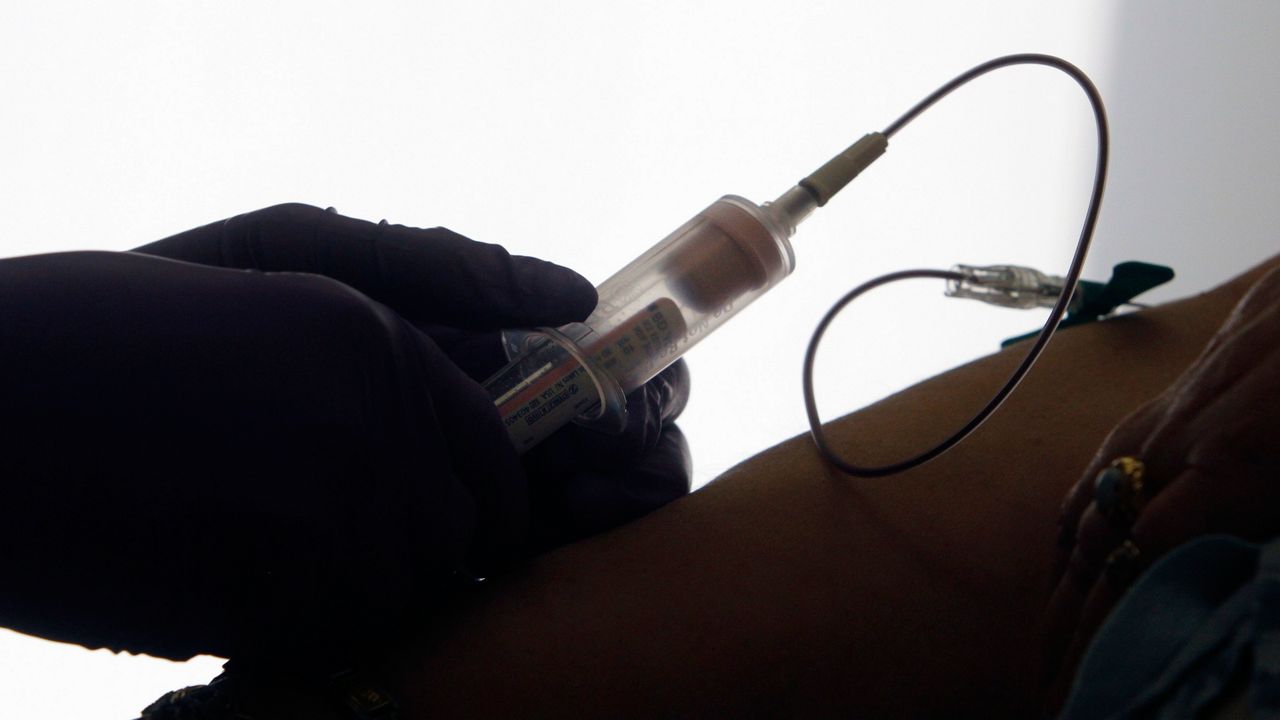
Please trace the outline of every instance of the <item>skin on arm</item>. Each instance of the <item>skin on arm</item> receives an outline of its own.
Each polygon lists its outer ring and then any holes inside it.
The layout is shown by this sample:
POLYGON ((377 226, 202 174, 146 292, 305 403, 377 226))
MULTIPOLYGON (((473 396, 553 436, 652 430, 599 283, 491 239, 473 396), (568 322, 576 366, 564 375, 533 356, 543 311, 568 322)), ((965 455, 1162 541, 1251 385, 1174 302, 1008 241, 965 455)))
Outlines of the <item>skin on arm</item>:
MULTIPOLYGON (((416 638, 376 672, 401 699, 410 718, 540 716, 608 717, 865 715, 876 717, 935 715, 1029 716, 1038 705, 1041 613, 1047 596, 1060 503, 1111 428, 1131 411, 1164 389, 1192 362, 1264 266, 1210 292, 1159 308, 1060 332, 1021 387, 986 424, 947 455, 906 473, 883 479, 851 479, 825 466, 806 435, 791 439, 746 461, 698 492, 630 525, 539 558, 502 578, 416 638)), ((1020 345, 945 373, 828 425, 832 441, 856 449, 861 462, 898 460, 955 429, 1003 382, 1025 350, 1020 345)))

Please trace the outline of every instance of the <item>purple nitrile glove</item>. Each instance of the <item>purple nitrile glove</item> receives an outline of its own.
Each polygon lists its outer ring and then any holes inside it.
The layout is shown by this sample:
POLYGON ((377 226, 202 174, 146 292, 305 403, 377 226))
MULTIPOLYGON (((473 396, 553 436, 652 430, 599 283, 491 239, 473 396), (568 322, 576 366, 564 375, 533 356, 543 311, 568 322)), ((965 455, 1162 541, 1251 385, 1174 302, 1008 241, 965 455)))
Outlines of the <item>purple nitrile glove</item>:
POLYGON ((574 427, 555 443, 572 443, 571 462, 549 467, 513 451, 493 403, 450 344, 457 333, 491 333, 502 327, 561 324, 585 318, 597 301, 591 284, 571 271, 449 233, 358 221, 302 205, 284 205, 198 228, 127 253, 81 252, 0 259, 0 480, 6 493, 0 516, 0 625, 69 642, 184 659, 193 655, 323 657, 395 638, 463 576, 488 572, 542 547, 617 523, 686 491, 688 471, 683 442, 664 422, 683 402, 683 391, 656 381, 631 398, 633 427, 619 437, 596 436, 574 427))
MULTIPOLYGON (((220 266, 322 274, 338 280, 383 303, 427 333, 475 380, 483 381, 505 363, 494 329, 559 324, 584 318, 595 307, 596 292, 584 278, 564 268, 532 258, 511 256, 498 246, 477 243, 442 228, 425 230, 356 220, 303 204, 276 206, 203 227, 139 248, 140 252, 220 266)), ((628 423, 622 435, 611 436, 574 425, 526 456, 523 465, 531 474, 529 494, 533 546, 542 548, 593 534, 628 521, 687 493, 691 474, 687 443, 673 423, 688 401, 689 384, 687 366, 681 361, 627 397, 628 423)))

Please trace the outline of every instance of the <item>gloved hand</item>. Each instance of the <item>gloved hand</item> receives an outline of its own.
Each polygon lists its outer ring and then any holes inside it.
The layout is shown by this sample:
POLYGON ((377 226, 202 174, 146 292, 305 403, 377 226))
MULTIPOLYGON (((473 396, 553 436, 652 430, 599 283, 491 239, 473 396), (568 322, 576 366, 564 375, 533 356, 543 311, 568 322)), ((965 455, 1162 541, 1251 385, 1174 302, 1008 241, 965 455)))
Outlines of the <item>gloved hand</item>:
MULTIPOLYGON (((622 434, 612 435, 571 423, 528 452, 522 459, 529 482, 531 521, 530 550, 537 551, 593 535, 639 517, 688 493, 691 475, 691 461, 686 440, 674 423, 688 402, 690 380, 687 365, 681 359, 627 396, 627 424, 622 434)), ((481 382, 506 364, 498 332, 475 332, 437 326, 423 327, 464 371, 481 382)))
POLYGON ((0 520, 0 624, 57 639, 181 658, 200 652, 245 655, 367 645, 400 632, 406 616, 423 612, 455 572, 476 572, 526 551, 529 501, 522 466, 485 391, 409 320, 476 329, 568 322, 586 316, 596 299, 590 285, 570 271, 438 231, 372 225, 301 206, 282 206, 185 233, 130 253, 69 253, 0 260, 0 389, 6 428, 0 435, 0 473, 6 494, 0 520), (141 255, 155 252, 187 263, 141 255))
MULTIPOLYGON (((595 291, 584 278, 563 268, 530 258, 511 258, 498 246, 478 244, 442 228, 424 230, 352 219, 302 204, 287 204, 260 210, 199 228, 139 248, 137 252, 211 265, 269 271, 309 272, 334 278, 385 304, 425 332, 472 378, 481 383, 506 363, 497 329, 563 324, 585 318, 596 305, 595 291)), ((689 388, 688 368, 682 360, 627 397, 628 423, 622 435, 613 436, 572 425, 523 458, 529 477, 532 530, 528 549, 543 549, 594 534, 634 519, 689 492, 691 462, 685 438, 673 424, 687 403, 689 388)))

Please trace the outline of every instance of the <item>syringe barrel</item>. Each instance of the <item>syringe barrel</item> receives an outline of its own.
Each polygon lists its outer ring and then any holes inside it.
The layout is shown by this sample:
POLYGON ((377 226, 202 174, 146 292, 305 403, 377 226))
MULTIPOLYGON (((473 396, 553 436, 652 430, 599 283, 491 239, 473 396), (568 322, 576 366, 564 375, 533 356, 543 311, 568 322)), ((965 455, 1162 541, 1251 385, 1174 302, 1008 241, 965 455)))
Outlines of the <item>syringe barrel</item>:
POLYGON ((486 383, 517 449, 526 450, 574 418, 582 415, 619 428, 625 423, 625 403, 618 400, 656 375, 730 318, 787 276, 794 268, 794 255, 788 239, 789 230, 767 210, 735 195, 719 199, 600 285, 597 309, 583 322, 568 325, 549 335, 523 333, 507 348, 514 361, 486 383))
POLYGON ((678 314, 667 319, 669 327, 658 342, 642 349, 639 357, 618 363, 611 372, 625 393, 632 391, 661 371, 727 320, 788 275, 794 267, 794 255, 788 239, 767 212, 741 197, 727 196, 716 201, 598 287, 599 303, 585 323, 597 336, 586 340, 584 347, 591 356, 617 349, 615 336, 627 337, 626 328, 656 312, 678 314))

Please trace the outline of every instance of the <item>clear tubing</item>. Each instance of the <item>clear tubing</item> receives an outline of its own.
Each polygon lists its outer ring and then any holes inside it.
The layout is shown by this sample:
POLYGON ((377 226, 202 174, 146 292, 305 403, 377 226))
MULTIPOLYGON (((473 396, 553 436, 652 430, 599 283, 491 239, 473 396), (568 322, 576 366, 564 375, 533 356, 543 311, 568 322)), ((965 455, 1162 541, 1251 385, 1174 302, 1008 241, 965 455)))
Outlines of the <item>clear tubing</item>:
POLYGON ((615 431, 625 426, 625 394, 644 384, 729 319, 792 272, 796 262, 788 238, 795 226, 783 209, 763 208, 735 195, 719 199, 599 286, 599 305, 585 321, 553 329, 508 333, 506 339, 511 363, 485 382, 516 448, 523 453, 574 418, 615 431))

